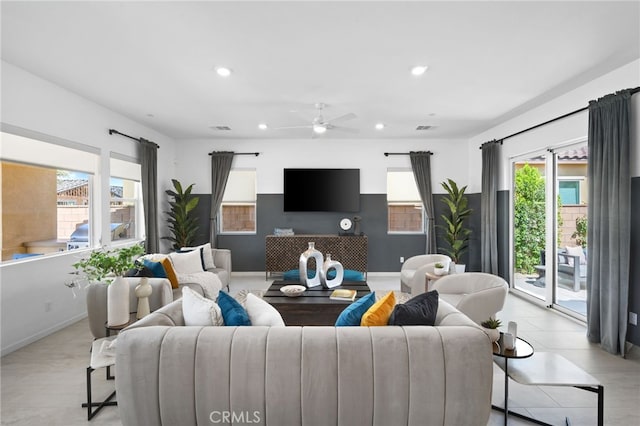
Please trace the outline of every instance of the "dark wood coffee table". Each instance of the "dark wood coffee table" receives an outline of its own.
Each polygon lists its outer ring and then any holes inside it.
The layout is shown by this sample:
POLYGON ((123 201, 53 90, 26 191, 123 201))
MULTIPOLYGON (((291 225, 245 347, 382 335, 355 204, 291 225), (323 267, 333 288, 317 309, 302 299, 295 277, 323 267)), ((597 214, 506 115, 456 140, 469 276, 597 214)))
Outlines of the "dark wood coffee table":
POLYGON ((339 315, 351 302, 333 300, 328 297, 336 289, 352 289, 357 290, 356 300, 372 292, 365 281, 345 281, 341 286, 329 289, 319 286, 308 289, 299 297, 286 297, 279 289, 286 285, 305 285, 295 281, 275 281, 263 295, 263 299, 275 307, 282 316, 286 325, 306 326, 311 325, 334 325, 339 315))

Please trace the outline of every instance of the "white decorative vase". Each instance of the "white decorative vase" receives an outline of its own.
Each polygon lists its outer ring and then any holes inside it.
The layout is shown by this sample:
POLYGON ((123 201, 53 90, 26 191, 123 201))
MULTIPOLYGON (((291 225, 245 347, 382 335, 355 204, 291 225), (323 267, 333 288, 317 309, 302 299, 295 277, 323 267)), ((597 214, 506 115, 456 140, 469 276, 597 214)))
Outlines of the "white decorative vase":
POLYGON ((321 275, 322 268, 324 261, 322 253, 315 249, 315 242, 308 242, 308 249, 300 255, 299 262, 299 270, 300 282, 304 284, 309 288, 318 286, 322 284, 321 275), (308 277, 307 268, 308 262, 312 257, 315 261, 315 275, 310 280, 308 277))
POLYGON ((117 326, 125 324, 129 322, 130 316, 129 283, 121 276, 115 278, 113 282, 107 286, 107 326, 117 326))
POLYGON ((323 285, 327 288, 333 288, 341 285, 344 278, 344 270, 343 265, 339 262, 331 259, 331 255, 328 253, 325 261, 324 261, 321 273, 321 277, 323 285), (332 279, 328 279, 328 273, 330 269, 335 269, 337 275, 332 279))
POLYGON ((142 277, 140 283, 135 289, 135 293, 138 298, 138 304, 136 318, 140 319, 144 317, 150 313, 149 297, 152 293, 152 288, 147 277, 142 277))

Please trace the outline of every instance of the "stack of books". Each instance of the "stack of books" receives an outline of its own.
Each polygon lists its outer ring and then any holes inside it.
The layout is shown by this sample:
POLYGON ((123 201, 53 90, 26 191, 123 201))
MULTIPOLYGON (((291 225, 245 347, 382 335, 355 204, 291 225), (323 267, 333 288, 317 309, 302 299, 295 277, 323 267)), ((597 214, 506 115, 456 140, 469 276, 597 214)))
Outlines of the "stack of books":
POLYGON ((354 301, 357 294, 357 290, 341 289, 335 289, 330 296, 330 299, 334 300, 349 301, 354 301))

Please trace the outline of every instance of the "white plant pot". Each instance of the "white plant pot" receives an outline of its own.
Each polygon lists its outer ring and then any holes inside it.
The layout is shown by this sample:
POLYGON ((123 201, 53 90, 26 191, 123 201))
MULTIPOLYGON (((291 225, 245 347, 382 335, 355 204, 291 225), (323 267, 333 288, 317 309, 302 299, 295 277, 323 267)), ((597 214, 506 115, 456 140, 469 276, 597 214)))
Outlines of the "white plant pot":
POLYGON ((499 340, 500 336, 500 330, 498 329, 492 329, 483 327, 483 328, 485 332, 489 337, 492 342, 495 342, 499 340))
POLYGON ((447 269, 445 268, 434 268, 434 273, 436 276, 440 276, 448 274, 447 273, 447 269))
POLYGON ((117 326, 129 323, 130 317, 129 283, 122 277, 116 277, 112 283, 108 285, 107 292, 107 326, 117 326))
POLYGON ((465 272, 466 266, 465 264, 455 264, 455 272, 456 274, 463 273, 465 272))

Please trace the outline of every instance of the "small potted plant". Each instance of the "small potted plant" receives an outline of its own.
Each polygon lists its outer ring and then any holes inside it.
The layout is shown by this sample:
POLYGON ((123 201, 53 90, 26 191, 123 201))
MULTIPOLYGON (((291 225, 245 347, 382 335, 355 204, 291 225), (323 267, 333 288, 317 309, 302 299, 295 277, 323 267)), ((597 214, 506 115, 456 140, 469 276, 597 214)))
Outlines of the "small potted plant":
POLYGON ((485 330, 485 331, 491 340, 493 342, 497 341, 500 337, 500 332, 497 328, 501 326, 501 320, 491 317, 487 320, 482 322, 481 325, 485 330))
POLYGON ((446 275, 447 271, 444 263, 438 262, 434 264, 434 274, 438 276, 446 275))
POLYGON ((127 271, 136 267, 135 259, 144 253, 144 248, 137 244, 132 246, 110 250, 101 249, 92 251, 90 255, 72 265, 77 271, 81 271, 90 283, 103 283, 108 286, 107 291, 107 321, 109 326, 126 324, 129 320, 130 311, 129 300, 129 284, 122 278, 127 271))

